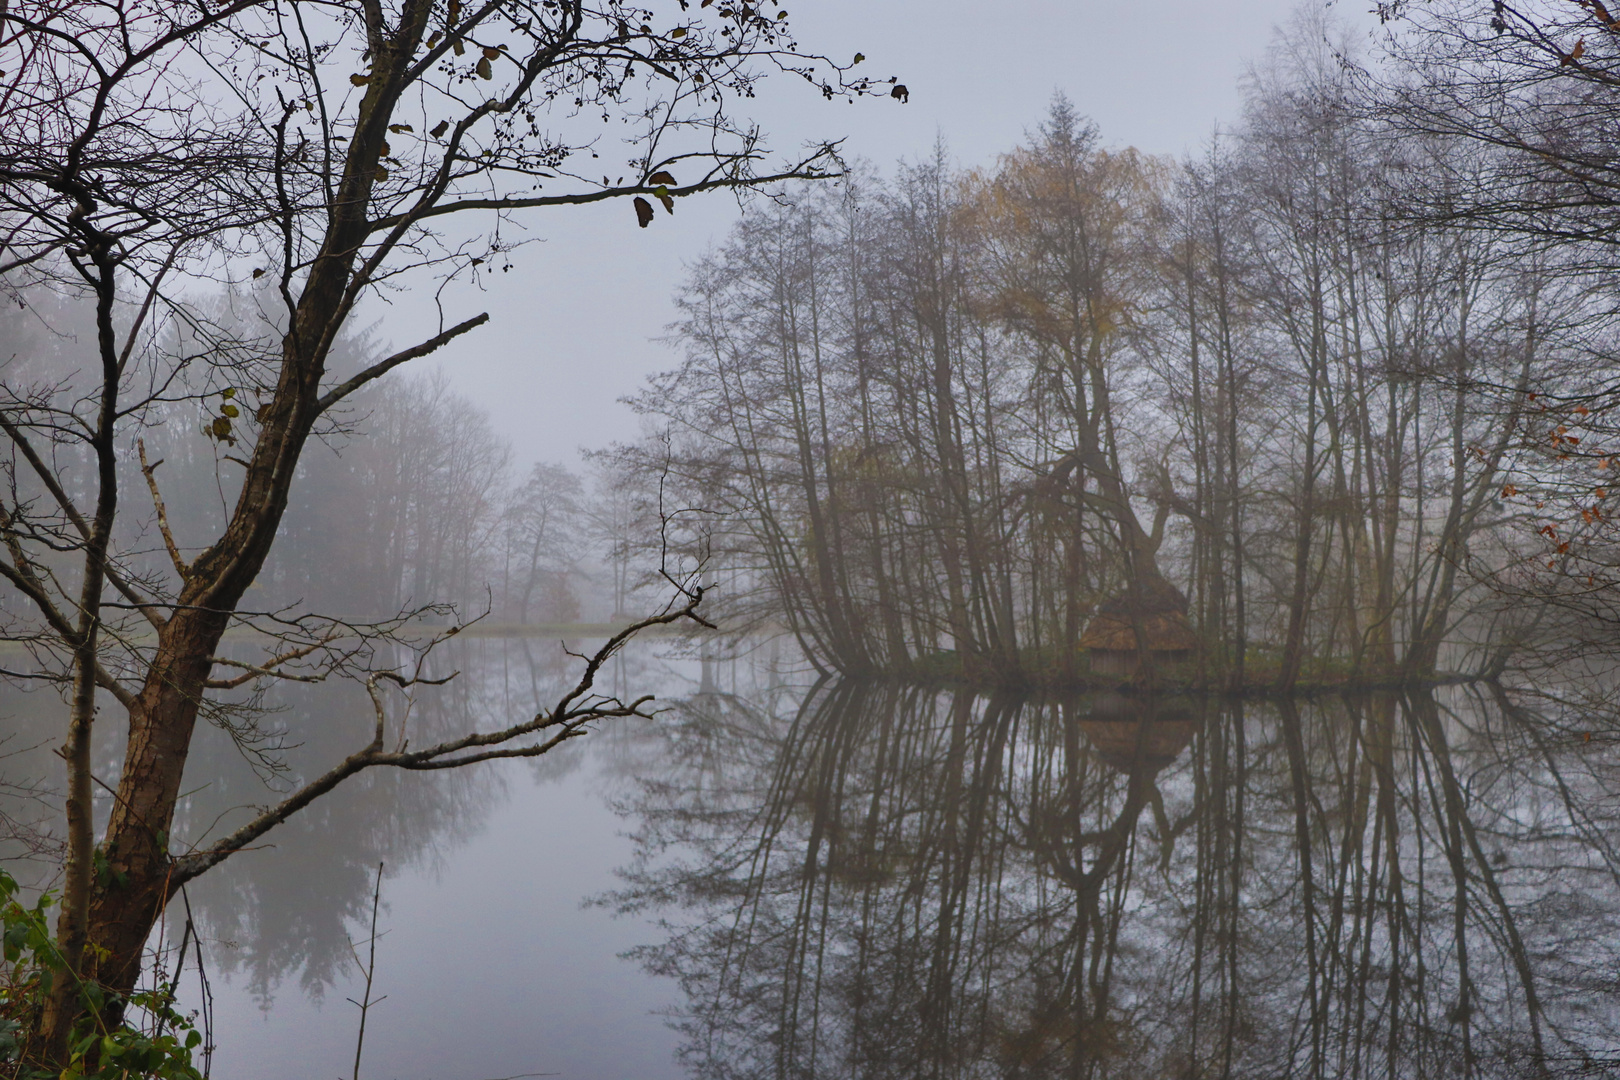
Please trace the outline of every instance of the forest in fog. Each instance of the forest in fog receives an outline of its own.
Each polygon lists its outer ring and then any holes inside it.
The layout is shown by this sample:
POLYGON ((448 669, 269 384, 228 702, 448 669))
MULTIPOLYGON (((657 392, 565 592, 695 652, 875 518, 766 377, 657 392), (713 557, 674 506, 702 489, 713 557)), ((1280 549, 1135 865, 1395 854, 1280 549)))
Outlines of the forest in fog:
MULTIPOLYGON (((480 618, 490 625, 558 624, 623 617, 632 588, 643 580, 626 541, 649 502, 609 471, 547 462, 522 463, 482 410, 454 391, 442 373, 425 373, 368 389, 329 425, 306 458, 272 562, 253 590, 253 608, 266 613, 316 601, 325 614, 360 622, 411 615, 432 624, 480 618)), ((180 399, 155 409, 141 437, 181 553, 198 551, 228 510, 220 467, 227 467, 235 445, 213 438, 209 426, 223 406, 246 401, 245 389, 224 398, 220 387, 202 403, 180 399)), ((0 351, 17 357, 10 372, 25 384, 73 390, 83 378, 76 352, 94 329, 78 324, 48 294, 30 293, 26 305, 0 312, 0 351)), ((264 305, 264 296, 250 293, 201 298, 190 313, 199 323, 247 348, 245 312, 264 305)), ((126 543, 141 573, 159 572, 167 558, 153 508, 130 521, 126 543)), ((353 369, 375 358, 382 348, 369 333, 341 343, 339 362, 353 369)), ((137 453, 120 463, 127 482, 146 486, 137 453)), ((0 607, 26 617, 26 598, 4 592, 0 607)), ((62 446, 57 460, 84 468, 85 460, 62 446)))
POLYGON ((1249 78, 1243 120, 1180 162, 1132 152, 1061 98, 994 162, 956 165, 943 141, 934 157, 784 190, 759 204, 689 273, 672 338, 684 359, 635 400, 658 436, 621 450, 620 460, 713 516, 705 535, 727 620, 786 626, 821 668, 849 673, 929 674, 954 649, 957 673, 982 681, 1024 683, 1077 673, 1075 642, 1098 603, 1160 576, 1185 595, 1205 677, 1230 685, 1422 679, 1444 672, 1491 673, 1610 636, 1615 559, 1612 528, 1614 276, 1604 254, 1571 242, 1553 210, 1515 205, 1521 229, 1456 209, 1493 188, 1559 201, 1558 179, 1524 174, 1523 154, 1398 115, 1336 47, 1353 40, 1321 15, 1302 16, 1249 78))

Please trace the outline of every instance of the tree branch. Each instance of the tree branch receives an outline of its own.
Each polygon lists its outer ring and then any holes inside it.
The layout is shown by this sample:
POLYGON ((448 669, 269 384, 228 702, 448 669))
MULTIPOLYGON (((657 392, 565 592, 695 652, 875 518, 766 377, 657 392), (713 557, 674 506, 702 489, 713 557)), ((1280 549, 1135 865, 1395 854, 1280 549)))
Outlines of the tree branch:
POLYGON ((141 469, 146 481, 154 504, 161 534, 174 567, 183 582, 191 577, 191 569, 182 558, 171 531, 165 504, 155 479, 155 465, 149 464, 143 439, 137 439, 137 447, 141 469))
POLYGON ((683 593, 687 603, 634 623, 613 636, 589 658, 582 676, 552 709, 538 713, 529 720, 496 731, 475 733, 416 751, 384 751, 386 715, 380 693, 380 682, 387 680, 404 689, 417 684, 439 684, 449 679, 407 678, 393 671, 375 672, 366 680, 377 717, 372 742, 208 849, 183 856, 174 861, 173 880, 176 885, 192 879, 246 847, 351 776, 371 767, 387 766, 420 771, 459 767, 502 758, 536 757, 581 734, 586 725, 599 720, 631 716, 652 717, 645 707, 655 699, 650 694, 628 703, 589 695, 599 668, 638 633, 648 628, 686 620, 712 626, 696 612, 704 591, 695 587, 683 593), (555 732, 542 742, 519 746, 506 746, 514 740, 543 731, 555 732))
POLYGON ((489 318, 487 311, 465 321, 418 345, 395 354, 366 368, 349 379, 334 387, 319 399, 316 409, 317 413, 323 413, 356 390, 408 361, 428 355, 452 340, 486 323, 489 318))
MULTIPOLYGON (((90 527, 63 488, 55 474, 46 466, 22 431, 0 412, 0 430, 4 430, 18 448, 74 527, 86 541, 90 536, 90 527)), ((156 629, 161 630, 167 620, 159 613, 149 597, 143 597, 106 559, 103 564, 103 571, 114 586, 156 629)))

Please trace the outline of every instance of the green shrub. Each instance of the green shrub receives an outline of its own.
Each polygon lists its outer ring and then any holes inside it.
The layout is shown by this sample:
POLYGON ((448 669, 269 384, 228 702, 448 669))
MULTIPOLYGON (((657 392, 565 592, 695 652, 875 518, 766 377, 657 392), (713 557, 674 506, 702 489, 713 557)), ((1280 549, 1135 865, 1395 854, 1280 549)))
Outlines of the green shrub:
POLYGON ((50 932, 48 914, 54 897, 44 892, 31 907, 22 903, 19 884, 4 869, 0 869, 0 926, 3 930, 3 961, 0 965, 0 1075, 21 1080, 134 1080, 148 1077, 163 1080, 201 1080, 191 1055, 203 1040, 189 1016, 178 1013, 168 989, 136 991, 125 1003, 92 979, 80 983, 80 999, 85 1011, 70 1036, 68 1065, 60 1069, 42 1064, 31 1050, 28 1037, 34 1030, 54 979, 72 977, 50 932), (109 1023, 106 1017, 127 1015, 130 1010, 145 1018, 145 1028, 124 1022, 109 1023))

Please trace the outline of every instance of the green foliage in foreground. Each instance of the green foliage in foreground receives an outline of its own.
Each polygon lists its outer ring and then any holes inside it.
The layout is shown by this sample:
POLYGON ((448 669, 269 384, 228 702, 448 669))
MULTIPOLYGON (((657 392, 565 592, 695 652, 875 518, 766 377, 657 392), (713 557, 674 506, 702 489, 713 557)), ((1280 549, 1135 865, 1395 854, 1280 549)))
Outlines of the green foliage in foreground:
POLYGON ((134 1080, 139 1077, 166 1080, 200 1080, 201 1075, 192 1063, 192 1054, 204 1037, 193 1027, 192 1018, 175 1011, 170 990, 137 991, 124 1003, 93 980, 80 981, 80 999, 85 1011, 72 1031, 66 1068, 44 1064, 31 1052, 30 1039, 53 979, 73 976, 67 969, 49 929, 48 912, 54 898, 47 891, 30 907, 20 899, 20 888, 12 876, 0 868, 0 926, 3 930, 3 959, 0 963, 0 1076, 12 1080, 134 1080), (114 1019, 132 1012, 145 1018, 145 1028, 114 1019))

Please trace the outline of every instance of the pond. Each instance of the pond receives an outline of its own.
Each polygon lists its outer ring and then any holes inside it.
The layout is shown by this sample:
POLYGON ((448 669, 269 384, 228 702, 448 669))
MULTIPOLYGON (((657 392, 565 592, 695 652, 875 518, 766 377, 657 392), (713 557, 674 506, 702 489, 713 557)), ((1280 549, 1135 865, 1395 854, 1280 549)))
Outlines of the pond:
MULTIPOLYGON (((1103 695, 1038 700, 797 677, 766 659, 717 665, 660 661, 651 650, 629 655, 611 678, 665 695, 673 706, 654 721, 604 729, 538 760, 448 774, 362 777, 187 890, 211 998, 212 1074, 226 1079, 352 1075, 364 966, 377 868, 383 864, 373 985, 360 1076, 481 1080, 545 1073, 578 1078, 772 1077, 1597 1075, 1620 1069, 1620 724, 1604 709, 1473 684, 1405 695, 1245 701, 1103 695)), ((325 689, 286 696, 280 713, 232 739, 215 729, 193 772, 213 781, 190 796, 176 835, 213 835, 300 771, 337 756, 367 725, 363 699, 325 689)), ((443 661, 464 674, 412 705, 415 730, 458 731, 476 715, 516 715, 553 695, 567 669, 550 646, 532 641, 466 641, 443 661)), ((7 701, 15 731, 40 730, 54 703, 36 695, 7 701)), ((205 1005, 193 946, 178 982, 187 1008, 205 1005)), ((161 946, 171 975, 187 912, 174 904, 161 946)), ((41 763, 23 754, 1 762, 11 777, 41 763)))

